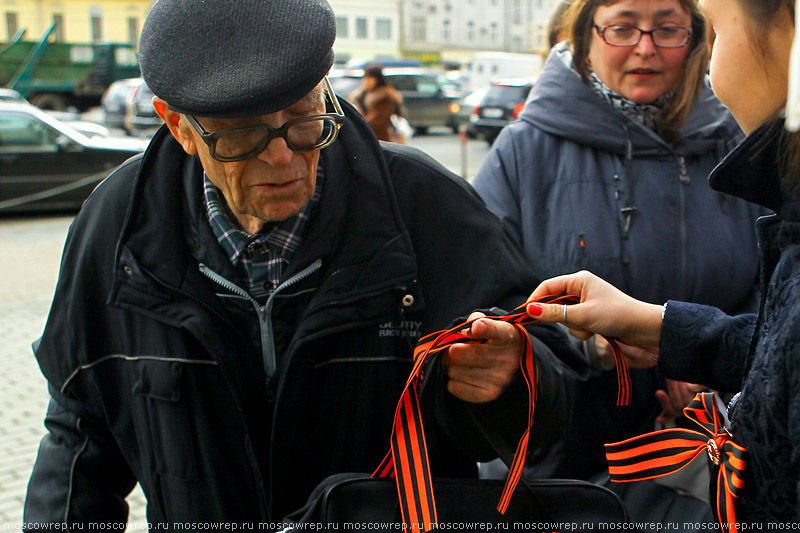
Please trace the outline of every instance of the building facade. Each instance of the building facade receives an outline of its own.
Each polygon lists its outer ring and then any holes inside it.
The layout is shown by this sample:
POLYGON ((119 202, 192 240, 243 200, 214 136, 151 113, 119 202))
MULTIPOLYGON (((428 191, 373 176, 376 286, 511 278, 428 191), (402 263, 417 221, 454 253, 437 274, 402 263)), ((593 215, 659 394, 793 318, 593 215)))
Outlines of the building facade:
POLYGON ((328 0, 336 13, 337 35, 334 47, 337 64, 342 64, 349 60, 363 59, 368 60, 384 57, 401 57, 401 51, 401 0, 328 0))
POLYGON ((143 22, 150 7, 152 0, 0 0, 3 16, 0 29, 0 39, 7 43, 20 29, 26 30, 24 40, 38 40, 51 25, 55 25, 52 36, 56 41, 82 43, 114 42, 137 43, 143 22))
MULTIPOLYGON (((337 16, 337 37, 334 47, 338 64, 350 59, 379 59, 385 57, 415 57, 428 64, 453 62, 466 64, 475 51, 496 51, 538 53, 546 48, 546 28, 551 12, 559 0, 329 0, 337 16)), ((25 40, 37 40, 54 23, 53 38, 59 41, 81 43, 106 42, 138 42, 139 32, 153 0, 0 0, 0 41, 7 42, 21 29, 26 29, 25 40)))

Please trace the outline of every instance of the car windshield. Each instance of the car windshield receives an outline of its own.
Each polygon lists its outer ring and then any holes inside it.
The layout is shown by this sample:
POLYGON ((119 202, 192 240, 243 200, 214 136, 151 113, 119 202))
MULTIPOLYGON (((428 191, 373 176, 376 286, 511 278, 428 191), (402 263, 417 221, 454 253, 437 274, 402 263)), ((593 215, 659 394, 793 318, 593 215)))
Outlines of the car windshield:
POLYGON ((491 87, 484 98, 482 102, 483 105, 494 105, 507 104, 510 102, 524 102, 530 89, 530 86, 496 86, 491 87))

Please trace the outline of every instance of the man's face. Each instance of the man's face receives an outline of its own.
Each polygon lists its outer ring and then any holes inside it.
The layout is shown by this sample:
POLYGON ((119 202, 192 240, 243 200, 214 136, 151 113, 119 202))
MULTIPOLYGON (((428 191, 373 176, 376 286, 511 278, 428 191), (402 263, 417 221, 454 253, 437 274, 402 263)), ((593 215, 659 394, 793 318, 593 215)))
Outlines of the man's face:
MULTIPOLYGON (((180 116, 179 134, 190 136, 190 143, 181 142, 188 153, 197 152, 205 171, 212 183, 220 189, 230 210, 245 230, 255 233, 266 224, 280 222, 298 213, 312 197, 315 189, 319 150, 304 152, 295 152, 288 148, 285 139, 274 138, 261 153, 249 159, 232 162, 220 162, 213 158, 198 132, 188 122, 185 116, 180 116)), ((195 117, 207 132, 266 124, 278 128, 288 120, 325 113, 324 91, 318 86, 300 101, 285 109, 271 114, 241 119, 218 119, 195 117)))

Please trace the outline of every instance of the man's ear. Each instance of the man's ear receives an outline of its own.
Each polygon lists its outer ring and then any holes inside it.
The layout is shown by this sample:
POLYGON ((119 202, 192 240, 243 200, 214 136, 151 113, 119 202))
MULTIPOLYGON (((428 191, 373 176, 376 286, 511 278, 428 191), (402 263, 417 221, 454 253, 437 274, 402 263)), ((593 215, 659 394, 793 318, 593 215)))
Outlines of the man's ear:
POLYGON ((197 151, 195 140, 187 130, 187 126, 182 114, 176 112, 171 110, 166 102, 158 97, 153 97, 153 106, 158 116, 162 118, 173 136, 181 145, 186 153, 193 156, 197 151))

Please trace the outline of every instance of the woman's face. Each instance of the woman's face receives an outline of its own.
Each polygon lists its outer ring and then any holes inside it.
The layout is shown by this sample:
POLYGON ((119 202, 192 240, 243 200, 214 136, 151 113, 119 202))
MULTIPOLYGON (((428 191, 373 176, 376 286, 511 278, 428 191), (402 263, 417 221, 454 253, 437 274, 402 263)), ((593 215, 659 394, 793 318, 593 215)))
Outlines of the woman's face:
POLYGON ((713 88, 717 95, 733 114, 744 131, 750 132, 778 113, 785 103, 787 93, 789 57, 794 30, 788 10, 784 8, 777 14, 773 23, 765 31, 762 50, 753 39, 762 28, 754 25, 743 11, 738 0, 701 0, 700 7, 716 33, 711 58, 710 75, 713 88), (752 30, 748 31, 748 24, 752 24, 752 30))
MULTIPOLYGON (((685 60, 689 49, 689 45, 678 48, 663 48, 655 46, 651 36, 644 34, 635 46, 620 47, 607 44, 597 31, 593 30, 588 59, 591 67, 600 79, 613 91, 638 103, 650 103, 666 92, 675 89, 683 78, 685 60)), ((638 27, 644 31, 667 26, 676 26, 691 28, 691 17, 683 8, 678 0, 624 0, 613 4, 597 7, 593 22, 600 27, 619 24, 638 27)))
POLYGON ((378 82, 377 78, 376 78, 372 76, 366 75, 362 77, 362 81, 363 85, 367 90, 371 90, 377 87, 378 82))

